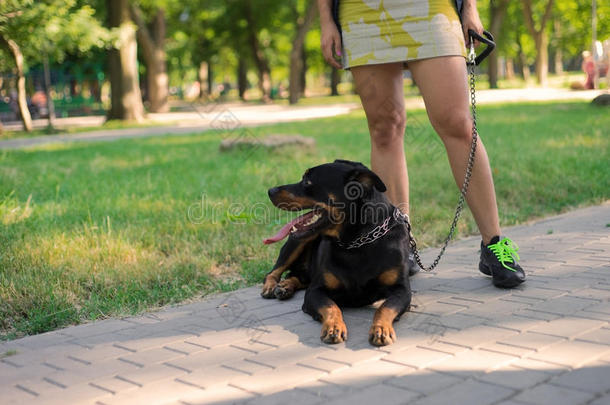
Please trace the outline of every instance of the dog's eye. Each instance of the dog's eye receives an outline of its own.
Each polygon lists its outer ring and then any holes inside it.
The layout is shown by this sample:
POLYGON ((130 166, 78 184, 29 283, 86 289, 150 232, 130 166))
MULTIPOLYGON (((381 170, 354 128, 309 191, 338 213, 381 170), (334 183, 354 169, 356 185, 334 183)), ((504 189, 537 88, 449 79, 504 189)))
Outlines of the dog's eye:
POLYGON ((308 187, 312 186, 312 182, 309 180, 307 179, 303 181, 303 185, 306 187, 308 187))

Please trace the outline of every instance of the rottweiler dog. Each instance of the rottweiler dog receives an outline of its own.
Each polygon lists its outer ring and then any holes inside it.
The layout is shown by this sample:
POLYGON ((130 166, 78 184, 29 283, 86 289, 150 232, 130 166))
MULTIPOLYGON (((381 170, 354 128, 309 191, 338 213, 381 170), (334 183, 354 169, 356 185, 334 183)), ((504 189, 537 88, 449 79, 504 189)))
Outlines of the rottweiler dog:
POLYGON ((285 225, 272 237, 264 240, 265 244, 274 243, 288 237, 272 270, 266 275, 261 295, 265 298, 289 299, 298 289, 306 289, 303 311, 322 323, 321 340, 326 343, 339 343, 347 340, 347 329, 342 317, 341 306, 352 307, 365 306, 385 298, 384 303, 376 310, 369 333, 369 343, 378 346, 388 345, 397 340, 393 325, 410 306, 411 296, 409 277, 409 234, 405 226, 405 217, 385 196, 386 187, 377 175, 361 163, 344 160, 336 161, 307 169, 300 182, 268 189, 268 194, 273 204, 280 209, 292 211, 310 210, 285 225), (280 278, 288 270, 286 278, 280 278))

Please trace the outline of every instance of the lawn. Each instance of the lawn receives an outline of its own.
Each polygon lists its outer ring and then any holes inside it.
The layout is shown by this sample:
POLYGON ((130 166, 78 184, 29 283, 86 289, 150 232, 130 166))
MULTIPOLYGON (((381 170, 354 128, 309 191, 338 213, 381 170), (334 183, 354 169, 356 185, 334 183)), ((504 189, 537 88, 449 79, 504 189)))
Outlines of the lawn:
MULTIPOLYGON (((304 169, 339 157, 369 163, 369 142, 365 117, 361 112, 342 117, 260 127, 249 130, 249 137, 275 133, 308 135, 316 138, 317 148, 310 150, 286 149, 270 152, 265 150, 218 152, 219 141, 239 133, 207 133, 99 143, 73 143, 16 151, 0 151, 0 339, 38 333, 86 320, 129 314, 219 291, 225 291, 260 282, 275 258, 281 245, 262 246, 261 239, 274 233, 290 216, 273 208, 265 194, 270 186, 299 180, 304 169)), ((480 132, 490 156, 497 190, 502 225, 506 226, 577 207, 599 203, 610 198, 609 134, 610 118, 609 110, 580 103, 512 104, 479 107, 480 132)), ((438 245, 446 233, 458 195, 442 146, 435 136, 423 111, 409 111, 406 145, 411 181, 411 204, 416 236, 422 246, 438 245)), ((475 233, 474 223, 468 211, 459 225, 459 236, 475 233)))

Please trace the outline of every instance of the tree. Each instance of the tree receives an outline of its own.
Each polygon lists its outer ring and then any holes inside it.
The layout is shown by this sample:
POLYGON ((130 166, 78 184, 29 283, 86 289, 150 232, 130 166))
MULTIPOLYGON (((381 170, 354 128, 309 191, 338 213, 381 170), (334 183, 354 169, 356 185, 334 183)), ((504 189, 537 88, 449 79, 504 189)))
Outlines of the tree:
POLYGON ((305 68, 304 63, 304 49, 305 37, 313 22, 316 16, 317 8, 315 1, 308 1, 304 14, 300 16, 296 9, 295 14, 297 15, 295 27, 295 35, 293 40, 290 58, 290 71, 289 100, 290 104, 296 104, 302 92, 304 92, 304 80, 303 80, 305 68))
POLYGON ((107 114, 107 119, 114 119, 140 121, 144 119, 144 111, 138 79, 136 29, 130 17, 128 0, 106 0, 108 16, 108 26, 119 30, 119 39, 114 48, 110 49, 108 54, 109 74, 111 86, 111 107, 107 114))
POLYGON ((252 51, 252 55, 259 74, 259 85, 262 95, 262 100, 265 102, 271 102, 271 73, 269 63, 265 54, 261 43, 258 37, 258 21, 255 17, 252 5, 251 0, 243 0, 243 7, 244 15, 247 25, 247 38, 252 51))
POLYGON ((534 40, 536 49, 536 74, 539 84, 544 86, 547 84, 548 66, 548 42, 547 24, 551 16, 554 0, 546 0, 546 4, 538 26, 537 28, 534 19, 534 14, 531 0, 522 0, 523 6, 523 13, 526 26, 534 40))
POLYGON ((57 61, 62 61, 67 53, 85 53, 93 47, 103 47, 111 40, 111 33, 103 28, 94 17, 94 11, 89 5, 82 5, 76 0, 42 0, 34 2, 33 0, 8 0, 0 2, 0 50, 8 53, 16 69, 19 113, 25 130, 29 132, 32 128, 31 117, 27 106, 26 83, 25 75, 29 65, 42 62, 49 57, 57 61))
MULTIPOLYGON (((509 0, 490 0, 489 5, 490 22, 489 23, 489 31, 497 38, 501 30, 503 21, 508 7, 509 0)), ((488 72, 490 88, 498 88, 498 64, 499 56, 498 52, 492 52, 489 57, 488 68, 488 72)))
POLYGON ((165 112, 169 111, 168 97, 169 95, 169 83, 167 69, 167 57, 165 49, 166 35, 167 28, 166 23, 165 10, 162 6, 152 10, 153 17, 149 25, 145 21, 141 8, 133 2, 130 6, 131 15, 138 28, 137 33, 137 39, 142 48, 142 52, 146 66, 147 89, 148 99, 150 103, 149 110, 152 112, 165 112))

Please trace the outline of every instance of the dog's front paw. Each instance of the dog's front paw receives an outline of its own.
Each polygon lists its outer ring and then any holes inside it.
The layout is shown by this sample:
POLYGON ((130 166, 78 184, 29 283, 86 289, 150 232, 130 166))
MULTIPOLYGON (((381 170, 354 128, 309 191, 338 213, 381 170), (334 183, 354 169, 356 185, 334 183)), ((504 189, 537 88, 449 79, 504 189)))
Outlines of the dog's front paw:
POLYGON ((389 345, 395 342, 397 339, 395 332, 391 324, 389 325, 379 324, 375 324, 370 327, 369 333, 369 342, 373 345, 378 346, 382 346, 389 345))
POLYGON ((320 339, 325 343, 330 344, 334 344, 344 342, 347 338, 347 327, 343 321, 338 321, 330 320, 330 321, 323 323, 321 333, 320 339))
POLYGON ((276 285, 273 292, 275 297, 280 300, 285 300, 291 298, 295 293, 295 288, 289 283, 285 280, 283 281, 282 281, 276 285))
POLYGON ((262 298, 275 298, 276 296, 274 292, 275 289, 277 285, 278 284, 276 280, 271 277, 266 277, 264 283, 261 293, 262 298))

